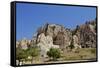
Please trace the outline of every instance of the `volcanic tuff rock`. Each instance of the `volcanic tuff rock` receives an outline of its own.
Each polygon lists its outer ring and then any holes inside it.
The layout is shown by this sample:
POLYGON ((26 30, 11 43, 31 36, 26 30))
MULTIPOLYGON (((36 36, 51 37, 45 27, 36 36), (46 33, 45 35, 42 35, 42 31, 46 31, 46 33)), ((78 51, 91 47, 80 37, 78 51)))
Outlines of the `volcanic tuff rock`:
POLYGON ((38 39, 38 35, 41 35, 39 34, 44 33, 45 37, 46 36, 48 35, 51 36, 53 40, 52 40, 54 45, 58 45, 60 48, 61 49, 63 50, 67 48, 66 47, 70 46, 73 39, 73 44, 77 49, 77 47, 81 48, 82 47, 83 48, 96 47, 96 38, 97 34, 96 31, 97 33, 96 26, 96 19, 92 21, 87 21, 86 23, 79 26, 78 24, 74 30, 71 30, 62 26, 63 25, 53 24, 48 24, 48 23, 44 25, 44 26, 39 29, 38 28, 37 34, 38 32, 37 37, 38 39))
MULTIPOLYGON (((45 36, 51 36, 53 40, 52 41, 54 45, 58 45, 62 50, 66 48, 66 46, 69 46, 72 38, 72 34, 70 30, 65 28, 61 25, 55 24, 47 24, 43 27, 40 27, 42 28, 38 30, 38 35, 41 35, 39 34, 44 33, 45 36)), ((47 41, 47 40, 46 39, 46 41, 47 41)), ((37 40, 37 42, 38 42, 38 41, 37 40)))
POLYGON ((16 48, 19 48, 26 49, 30 46, 32 46, 32 41, 30 40, 28 40, 25 38, 21 40, 16 42, 16 48))
POLYGON ((81 45, 82 49, 83 48, 96 47, 96 35, 97 37, 96 28, 96 20, 91 21, 85 23, 85 24, 78 26, 77 27, 74 31, 74 33, 78 38, 79 39, 78 42, 79 40, 78 44, 81 45))
POLYGON ((42 33, 38 36, 37 41, 38 41, 37 45, 40 49, 41 50, 40 53, 42 56, 46 57, 47 50, 48 52, 51 47, 55 48, 59 48, 59 46, 53 44, 53 41, 52 36, 49 35, 45 36, 44 33, 42 33))
POLYGON ((19 41, 16 42, 16 47, 20 47, 19 46, 23 49, 27 49, 29 46, 33 46, 35 45, 40 47, 41 51, 41 55, 46 56, 46 52, 52 47, 57 48, 59 48, 63 51, 64 50, 71 45, 73 45, 76 49, 79 48, 95 48, 96 46, 97 28, 96 30, 96 28, 97 24, 96 26, 96 18, 95 20, 86 22, 86 23, 81 25, 77 25, 75 29, 72 30, 64 27, 62 25, 56 24, 48 24, 48 23, 38 29, 36 34, 35 35, 32 40, 26 40, 26 39, 19 41))

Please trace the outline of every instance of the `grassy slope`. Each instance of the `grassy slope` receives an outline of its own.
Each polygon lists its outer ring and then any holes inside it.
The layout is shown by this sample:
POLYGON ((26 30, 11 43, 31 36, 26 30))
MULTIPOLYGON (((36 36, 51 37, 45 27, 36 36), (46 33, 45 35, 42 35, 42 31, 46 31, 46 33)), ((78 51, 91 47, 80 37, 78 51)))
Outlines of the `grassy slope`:
POLYGON ((96 59, 96 48, 81 48, 83 49, 79 49, 73 52, 69 52, 63 55, 63 60, 84 60, 85 58, 85 60, 89 59, 93 60, 91 59, 96 59))

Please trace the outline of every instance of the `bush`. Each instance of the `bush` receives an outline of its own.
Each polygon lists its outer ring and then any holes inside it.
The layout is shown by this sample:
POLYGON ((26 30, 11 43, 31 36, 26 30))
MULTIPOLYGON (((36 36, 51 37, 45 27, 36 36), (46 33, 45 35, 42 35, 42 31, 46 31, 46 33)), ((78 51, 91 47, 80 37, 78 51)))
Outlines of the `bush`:
POLYGON ((23 59, 24 60, 29 56, 26 54, 26 50, 20 48, 16 48, 16 59, 19 61, 18 66, 22 60, 23 63, 23 59))
POLYGON ((96 54, 96 49, 91 49, 91 53, 94 54, 96 54))
POLYGON ((74 42, 72 38, 71 44, 69 46, 70 49, 73 49, 74 47, 73 42, 74 42))
POLYGON ((61 55, 60 50, 56 48, 50 48, 50 49, 47 53, 48 56, 54 60, 58 60, 56 59, 61 57, 61 55))
POLYGON ((34 57, 35 57, 39 55, 39 51, 38 47, 31 47, 27 49, 27 53, 29 57, 30 55, 32 57, 31 62, 32 64, 33 58, 34 57))
POLYGON ((38 47, 29 47, 29 48, 25 50, 20 48, 16 48, 16 59, 19 61, 18 66, 22 60, 23 63, 23 60, 28 60, 29 55, 31 57, 32 57, 31 61, 33 61, 33 57, 35 57, 39 55, 39 51, 38 47))
POLYGON ((31 47, 27 49, 27 51, 28 55, 34 57, 39 55, 39 49, 36 47, 31 47))

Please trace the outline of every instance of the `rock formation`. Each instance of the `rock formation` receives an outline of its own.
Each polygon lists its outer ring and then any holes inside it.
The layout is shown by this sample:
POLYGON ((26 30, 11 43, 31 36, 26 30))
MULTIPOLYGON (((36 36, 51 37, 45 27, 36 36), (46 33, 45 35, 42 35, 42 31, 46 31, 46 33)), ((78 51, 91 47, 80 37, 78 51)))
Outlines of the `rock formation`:
POLYGON ((47 24, 39 30, 38 31, 38 35, 42 33, 44 33, 46 37, 47 36, 51 36, 53 40, 52 41, 54 45, 58 45, 62 50, 66 48, 68 45, 69 47, 72 37, 71 31, 69 29, 65 29, 62 25, 54 24, 47 24))
POLYGON ((16 48, 18 48, 27 49, 31 44, 32 46, 31 42, 32 44, 31 40, 27 40, 26 38, 22 39, 21 41, 17 41, 16 44, 16 48))
POLYGON ((77 41, 79 41, 78 44, 81 45, 82 49, 83 48, 96 47, 96 35, 97 37, 96 33, 97 35, 96 30, 96 21, 88 21, 90 22, 86 22, 86 24, 81 25, 78 27, 77 27, 75 31, 76 31, 74 35, 76 35, 77 36, 79 40, 77 41))
POLYGON ((48 52, 51 47, 55 48, 59 48, 59 46, 53 44, 53 40, 51 36, 49 35, 45 36, 45 35, 46 34, 42 33, 38 36, 37 41, 38 42, 37 45, 40 49, 41 50, 40 53, 41 56, 46 57, 47 50, 48 52))
POLYGON ((84 24, 80 25, 77 25, 75 29, 72 30, 64 27, 62 25, 56 24, 48 24, 48 23, 38 29, 36 34, 34 35, 32 40, 28 40, 24 39, 20 41, 17 41, 16 44, 16 48, 21 47, 22 49, 26 49, 30 46, 34 46, 35 45, 39 47, 41 51, 40 52, 41 56, 42 56, 46 57, 46 53, 51 47, 55 48, 59 48, 63 51, 67 49, 66 48, 70 46, 71 45, 73 45, 71 44, 72 42, 74 47, 75 49, 80 48, 95 48, 96 46, 97 39, 96 41, 97 34, 96 31, 97 33, 96 24, 96 20, 92 20, 94 21, 89 21, 84 24))

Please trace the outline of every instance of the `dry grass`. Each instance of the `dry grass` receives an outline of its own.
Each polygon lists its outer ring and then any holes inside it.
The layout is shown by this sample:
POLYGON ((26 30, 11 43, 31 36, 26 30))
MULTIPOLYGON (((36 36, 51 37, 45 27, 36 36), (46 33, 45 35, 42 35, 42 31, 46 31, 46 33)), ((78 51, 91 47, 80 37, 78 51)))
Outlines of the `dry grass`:
MULTIPOLYGON (((83 60, 92 60, 96 59, 96 48, 80 48, 82 49, 78 49, 74 51, 66 52, 63 54, 63 52, 61 58, 58 59, 58 61, 49 61, 50 58, 44 58, 45 61, 42 60, 44 59, 41 59, 38 57, 35 58, 33 63, 32 64, 38 64, 43 63, 41 64, 50 63, 60 63, 64 61, 65 62, 70 61, 83 60), (47 62, 47 60, 48 60, 48 61, 47 62)), ((31 62, 32 61, 28 61, 24 64, 31 64, 31 62)))
POLYGON ((92 59, 90 60, 95 59, 96 59, 96 48, 81 48, 83 49, 79 49, 73 52, 72 50, 72 52, 68 52, 65 54, 63 54, 63 58, 62 56, 63 60, 87 60, 92 59))

